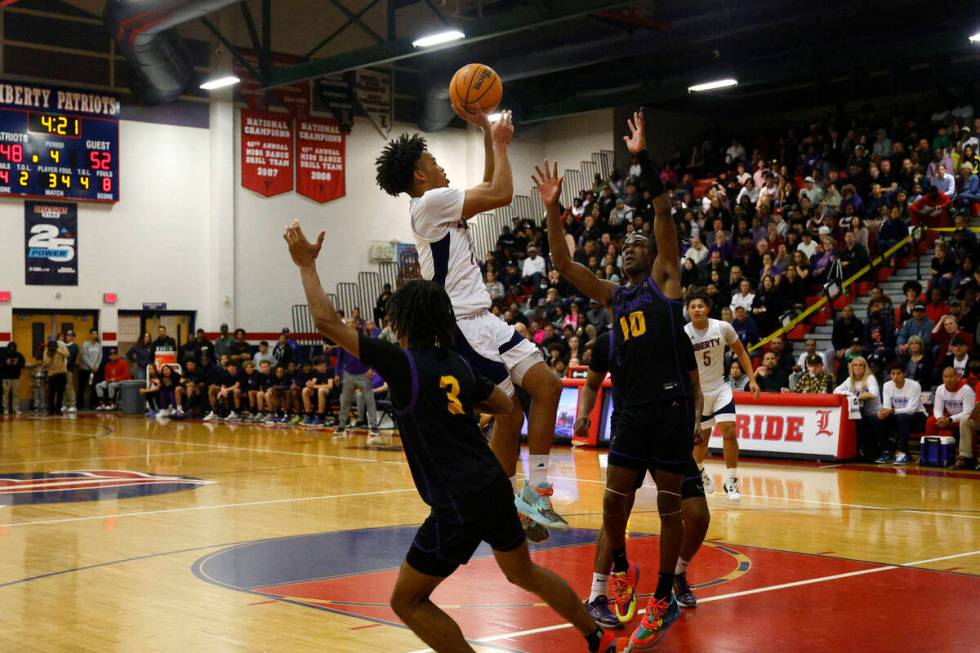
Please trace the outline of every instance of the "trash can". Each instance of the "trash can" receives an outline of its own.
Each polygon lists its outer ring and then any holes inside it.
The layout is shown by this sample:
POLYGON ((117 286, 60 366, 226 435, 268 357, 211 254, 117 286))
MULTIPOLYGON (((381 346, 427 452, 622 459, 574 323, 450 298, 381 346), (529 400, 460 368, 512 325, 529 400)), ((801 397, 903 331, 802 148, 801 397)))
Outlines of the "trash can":
POLYGON ((48 375, 46 367, 38 363, 33 369, 31 373, 31 383, 33 410, 37 414, 39 414, 47 409, 47 379, 48 375))
POLYGON ((145 400, 139 392, 140 388, 145 387, 145 381, 129 380, 120 382, 119 394, 120 398, 120 409, 123 414, 136 415, 144 413, 146 409, 145 400))

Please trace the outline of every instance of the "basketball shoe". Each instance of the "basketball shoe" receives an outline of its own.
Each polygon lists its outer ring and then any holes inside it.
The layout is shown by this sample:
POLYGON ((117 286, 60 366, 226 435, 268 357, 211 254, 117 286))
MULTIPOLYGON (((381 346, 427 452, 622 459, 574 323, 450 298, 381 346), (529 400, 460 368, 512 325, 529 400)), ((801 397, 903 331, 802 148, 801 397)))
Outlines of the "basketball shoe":
POLYGON ((554 494, 553 486, 549 483, 542 483, 533 488, 528 481, 524 479, 521 492, 515 498, 515 504, 518 510, 534 521, 546 528, 562 531, 567 531, 569 527, 568 523, 553 509, 550 497, 554 494))
POLYGON ((615 572, 609 575, 608 590, 613 612, 621 623, 628 623, 635 617, 637 604, 636 588, 640 577, 640 569, 636 563, 630 563, 627 572, 615 572))
POLYGON ((644 617, 640 625, 631 635, 627 652, 648 649, 656 645, 662 638, 666 631, 679 616, 680 612, 678 605, 672 593, 669 598, 663 599, 650 598, 644 617))

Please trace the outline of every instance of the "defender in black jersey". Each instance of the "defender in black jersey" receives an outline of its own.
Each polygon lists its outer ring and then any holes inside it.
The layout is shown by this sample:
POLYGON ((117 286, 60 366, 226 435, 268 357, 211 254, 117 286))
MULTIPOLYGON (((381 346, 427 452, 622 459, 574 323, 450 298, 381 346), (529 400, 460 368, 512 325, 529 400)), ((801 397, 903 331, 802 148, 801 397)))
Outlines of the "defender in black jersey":
POLYGON ((532 562, 507 475, 483 437, 474 415, 474 406, 495 414, 508 414, 513 405, 507 395, 453 351, 454 315, 448 294, 434 281, 410 281, 390 298, 387 315, 401 347, 359 334, 339 317, 320 284, 315 264, 324 237, 322 232, 315 245, 308 242, 295 220, 284 235, 292 258, 300 269, 306 296, 317 331, 379 372, 388 383, 405 452, 417 490, 431 509, 403 563, 391 599, 391 607, 414 632, 436 651, 472 651, 455 622, 429 599, 435 588, 461 564, 466 564, 482 540, 490 544, 500 568, 511 582, 536 594, 584 634, 590 652, 615 653, 615 636, 600 629, 563 578, 532 562))
POLYGON ((699 387, 695 387, 681 361, 681 343, 689 339, 683 329, 681 296, 679 243, 668 200, 657 169, 646 152, 645 129, 643 113, 634 113, 628 124, 631 136, 624 137, 628 150, 637 157, 642 168, 642 182, 654 197, 656 257, 651 253, 649 240, 640 233, 631 234, 623 244, 623 271, 629 282, 624 287, 596 277, 591 271, 571 259, 563 235, 559 203, 562 180, 548 162, 531 177, 547 210, 547 229, 552 259, 556 269, 581 291, 604 306, 612 313, 616 347, 623 362, 620 417, 615 441, 610 444, 604 505, 603 531, 616 555, 625 551, 626 504, 638 477, 653 465, 661 523, 660 570, 657 586, 641 624, 630 638, 632 651, 653 647, 680 613, 671 591, 683 532, 681 513, 682 476, 693 449, 702 400, 699 387))
MULTIPOLYGON (((635 611, 635 590, 625 586, 631 566, 625 554, 614 556, 607 538, 602 530, 597 543, 594 564, 593 584, 587 606, 600 625, 608 627, 621 627, 621 618, 635 611)), ((693 456, 685 468, 681 490, 684 533, 677 565, 675 569, 674 594, 681 607, 697 607, 696 598, 686 579, 687 567, 702 544, 710 522, 710 515, 700 474, 693 456)), ((594 407, 599 389, 608 374, 612 376, 612 414, 610 420, 611 437, 616 438, 621 401, 618 390, 622 385, 621 362, 614 345, 615 333, 610 331, 597 337, 585 384, 580 390, 575 433, 584 436, 591 426, 589 417, 594 407)), ((690 341, 682 344, 682 362, 689 373, 693 384, 699 384, 697 364, 690 341)), ((635 490, 642 486, 645 474, 638 474, 633 492, 627 499, 626 518, 630 515, 635 498, 635 490)), ((650 475, 655 475, 656 464, 649 466, 650 475)))

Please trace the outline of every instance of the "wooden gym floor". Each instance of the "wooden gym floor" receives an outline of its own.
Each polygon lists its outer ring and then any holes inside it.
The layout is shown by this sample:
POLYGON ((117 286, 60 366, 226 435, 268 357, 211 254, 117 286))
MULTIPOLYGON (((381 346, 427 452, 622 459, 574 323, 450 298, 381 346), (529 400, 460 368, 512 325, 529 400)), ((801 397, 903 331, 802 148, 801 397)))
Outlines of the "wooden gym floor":
MULTIPOLYGON (((396 437, 391 446, 367 447, 364 433, 336 442, 329 432, 192 422, 169 422, 96 414, 74 418, 0 418, 0 651, 241 652, 353 651, 405 652, 425 649, 400 623, 386 606, 397 568, 426 510, 413 487, 396 437)), ((720 493, 708 498, 713 517, 707 541, 689 571, 702 605, 684 613, 656 649, 667 651, 977 651, 980 617, 980 474, 930 469, 747 461, 742 464, 742 502, 732 504, 720 493)), ((478 651, 584 652, 583 640, 537 600, 507 585, 483 550, 433 596, 457 618, 478 651)), ((600 526, 605 457, 601 451, 559 448, 552 454, 557 506, 574 528, 535 550, 536 559, 567 577, 582 597, 588 595, 595 529, 600 526)), ((642 568, 641 593, 650 592, 656 576, 657 518, 653 486, 639 491, 630 528, 630 553, 642 568)), ((720 488, 722 464, 713 460, 708 464, 720 488)))

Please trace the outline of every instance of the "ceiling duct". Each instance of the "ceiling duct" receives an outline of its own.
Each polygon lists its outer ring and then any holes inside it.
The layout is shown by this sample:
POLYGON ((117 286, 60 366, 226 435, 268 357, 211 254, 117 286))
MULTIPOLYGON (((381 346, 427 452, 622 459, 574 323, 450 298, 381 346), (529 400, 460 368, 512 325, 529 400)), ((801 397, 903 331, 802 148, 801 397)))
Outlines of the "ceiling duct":
POLYGON ((184 23, 197 19, 231 4, 237 4, 238 0, 108 0, 103 18, 106 29, 115 41, 120 52, 129 62, 131 70, 131 86, 142 100, 151 104, 162 104, 176 99, 183 91, 193 74, 193 67, 182 40, 174 28, 184 23))

